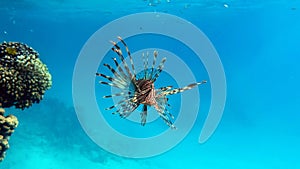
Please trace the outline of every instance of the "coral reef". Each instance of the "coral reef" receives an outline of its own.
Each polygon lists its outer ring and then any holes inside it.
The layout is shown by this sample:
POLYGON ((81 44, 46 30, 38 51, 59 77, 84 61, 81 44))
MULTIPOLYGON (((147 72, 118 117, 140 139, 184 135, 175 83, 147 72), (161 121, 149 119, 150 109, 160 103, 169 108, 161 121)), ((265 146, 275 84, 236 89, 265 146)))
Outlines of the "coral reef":
POLYGON ((9 146, 8 142, 9 138, 14 131, 14 130, 18 125, 18 121, 16 117, 12 115, 4 116, 4 112, 5 112, 3 108, 0 108, 0 162, 3 161, 3 160, 5 156, 5 152, 9 147, 9 146))
POLYGON ((14 131, 18 124, 18 121, 16 117, 12 115, 4 116, 4 108, 15 106, 15 108, 25 110, 23 109, 30 107, 34 103, 39 103, 42 99, 45 91, 51 87, 52 83, 51 75, 48 70, 47 66, 39 60, 39 54, 33 49, 25 44, 18 42, 4 42, 0 44, 0 162, 4 159, 5 155, 5 151, 9 148, 8 140, 11 135, 14 131))
POLYGON ((43 64, 39 58, 39 54, 33 49, 25 44, 17 42, 4 42, 0 44, 0 102, 3 108, 14 106, 17 108, 22 109, 29 107, 34 103, 38 103, 42 99, 44 94, 46 90, 50 88, 52 84, 51 77, 45 64, 43 64))

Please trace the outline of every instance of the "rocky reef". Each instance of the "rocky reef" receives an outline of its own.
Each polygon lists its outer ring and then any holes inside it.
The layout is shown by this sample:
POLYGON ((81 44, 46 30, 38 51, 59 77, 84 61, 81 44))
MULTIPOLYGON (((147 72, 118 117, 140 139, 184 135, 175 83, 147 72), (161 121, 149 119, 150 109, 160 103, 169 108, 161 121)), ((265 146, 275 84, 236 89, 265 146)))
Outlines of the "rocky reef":
POLYGON ((13 106, 18 109, 24 110, 24 109, 29 107, 35 103, 39 103, 42 99, 45 92, 47 90, 51 87, 52 83, 52 79, 47 67, 40 59, 37 51, 23 43, 17 42, 4 42, 0 44, 0 161, 4 160, 5 152, 9 147, 8 140, 11 135, 14 131, 18 124, 18 121, 16 117, 12 115, 4 116, 4 108, 12 107, 13 106))

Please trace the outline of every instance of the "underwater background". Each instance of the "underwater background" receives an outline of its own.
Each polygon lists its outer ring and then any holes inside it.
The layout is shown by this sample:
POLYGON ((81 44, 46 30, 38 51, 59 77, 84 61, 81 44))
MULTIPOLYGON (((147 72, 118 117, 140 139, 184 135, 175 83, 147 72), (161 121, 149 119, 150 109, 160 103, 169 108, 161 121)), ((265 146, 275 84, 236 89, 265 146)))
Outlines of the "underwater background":
MULTIPOLYGON (((10 146, 4 161, 0 163, 0 169, 102 169, 129 168, 158 169, 165 168, 180 169, 184 168, 195 169, 203 168, 208 169, 230 168, 237 169, 264 169, 268 168, 277 169, 292 169, 300 168, 299 158, 300 154, 300 93, 299 89, 300 77, 299 59, 300 53, 299 43, 300 37, 300 1, 294 0, 268 0, 264 1, 252 0, 190 0, 152 1, 134 0, 112 1, 89 0, 85 1, 73 0, 46 0, 42 1, 28 0, 0 0, 0 41, 16 41, 25 43, 32 47, 39 52, 41 59, 48 67, 53 79, 52 88, 48 91, 41 102, 23 111, 14 109, 6 109, 6 114, 13 114, 18 117, 20 123, 10 139, 10 146), (72 91, 72 80, 75 63, 81 49, 90 36, 104 25, 123 16, 141 12, 162 12, 178 16, 191 22, 204 32, 216 49, 222 62, 226 76, 227 88, 227 98, 223 117, 217 129, 209 140, 203 144, 198 144, 198 137, 208 112, 210 103, 210 87, 209 83, 199 87, 201 95, 201 104, 196 123, 186 138, 175 147, 166 153, 153 157, 142 159, 133 159, 121 157, 105 151, 92 141, 83 130, 78 120, 73 106, 72 91)), ((176 54, 186 61, 192 70, 199 70, 195 73, 197 80, 209 79, 201 63, 197 64, 189 60, 184 50, 178 50, 176 54)), ((146 132, 156 133, 167 128, 160 118, 151 129, 151 122, 144 127, 137 124, 138 131, 143 132, 140 136, 148 136, 146 132)), ((126 120, 113 116, 108 112, 108 118, 114 127, 118 128, 121 123, 126 134, 126 120)), ((126 40, 130 49, 141 48, 141 40, 146 37, 138 37, 126 40)), ((171 97, 172 111, 176 117, 179 104, 180 95, 171 97)), ((160 41, 158 37, 149 37, 156 46, 164 46, 164 40, 160 41)), ((167 78, 169 85, 176 85, 172 78, 167 78)), ((104 94, 98 92, 100 101, 104 94)), ((177 47, 173 47, 172 51, 176 52, 177 47)), ((109 107, 110 102, 102 106, 109 107)), ((114 41, 117 37, 111 37, 114 41)), ((149 47, 152 44, 144 44, 149 47)), ((101 79, 95 78, 95 82, 101 79)))

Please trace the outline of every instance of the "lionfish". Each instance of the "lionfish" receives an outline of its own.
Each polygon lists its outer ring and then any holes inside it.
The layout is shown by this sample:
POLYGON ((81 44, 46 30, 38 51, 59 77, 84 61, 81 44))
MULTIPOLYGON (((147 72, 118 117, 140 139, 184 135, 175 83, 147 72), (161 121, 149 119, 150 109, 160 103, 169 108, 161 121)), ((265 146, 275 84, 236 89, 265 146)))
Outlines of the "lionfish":
POLYGON ((193 83, 181 88, 174 88, 171 86, 162 87, 156 89, 154 85, 155 82, 159 76, 163 69, 166 58, 164 57, 161 61, 157 68, 155 68, 158 52, 156 51, 153 52, 153 60, 151 69, 148 66, 148 55, 143 54, 144 70, 137 74, 136 75, 135 66, 131 54, 127 45, 124 40, 120 36, 118 38, 125 48, 128 56, 130 60, 131 70, 126 62, 123 54, 120 47, 116 42, 112 41, 110 42, 113 44, 112 51, 116 53, 121 61, 119 64, 116 58, 112 58, 116 68, 115 70, 111 65, 105 63, 104 66, 108 68, 112 73, 115 76, 113 77, 100 73, 96 73, 97 76, 100 76, 108 80, 110 82, 99 81, 99 83, 120 89, 119 93, 103 96, 103 98, 121 97, 120 101, 114 105, 107 108, 104 110, 111 110, 115 108, 117 110, 111 114, 119 114, 121 118, 126 118, 142 104, 143 106, 141 114, 141 124, 143 127, 146 123, 147 113, 148 106, 153 106, 165 123, 172 129, 176 129, 171 119, 174 119, 174 117, 167 109, 170 105, 167 96, 176 94, 184 91, 189 90, 199 85, 206 83, 205 79, 201 82, 193 83))

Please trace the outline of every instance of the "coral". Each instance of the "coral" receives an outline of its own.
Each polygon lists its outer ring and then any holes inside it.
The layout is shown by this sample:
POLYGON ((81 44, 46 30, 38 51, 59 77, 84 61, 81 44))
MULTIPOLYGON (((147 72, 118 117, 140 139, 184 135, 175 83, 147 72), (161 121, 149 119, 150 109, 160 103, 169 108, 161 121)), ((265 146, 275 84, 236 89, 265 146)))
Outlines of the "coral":
POLYGON ((43 96, 46 90, 50 88, 52 84, 51 74, 49 73, 48 69, 45 64, 43 64, 39 58, 39 54, 33 49, 25 44, 17 42, 4 42, 0 44, 0 162, 4 159, 5 155, 5 151, 9 148, 8 140, 11 135, 14 131, 18 124, 18 121, 16 117, 12 115, 4 116, 4 108, 15 106, 17 108, 22 110, 29 107, 34 103, 39 103, 43 96))
POLYGON ((45 91, 51 87, 52 83, 51 75, 48 70, 45 64, 43 64, 39 58, 39 54, 33 49, 25 44, 17 42, 4 42, 0 44, 0 102, 3 108, 14 106, 22 110, 29 107, 34 103, 38 103, 43 97, 45 91))
POLYGON ((0 162, 3 161, 3 160, 5 156, 5 152, 9 147, 9 146, 8 142, 9 138, 14 131, 14 130, 18 125, 18 121, 16 117, 12 115, 4 116, 4 112, 5 112, 3 108, 0 108, 0 162))

